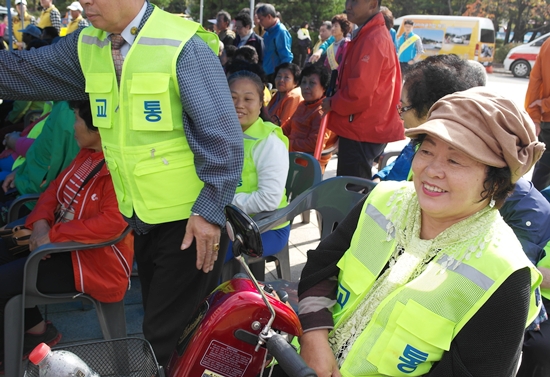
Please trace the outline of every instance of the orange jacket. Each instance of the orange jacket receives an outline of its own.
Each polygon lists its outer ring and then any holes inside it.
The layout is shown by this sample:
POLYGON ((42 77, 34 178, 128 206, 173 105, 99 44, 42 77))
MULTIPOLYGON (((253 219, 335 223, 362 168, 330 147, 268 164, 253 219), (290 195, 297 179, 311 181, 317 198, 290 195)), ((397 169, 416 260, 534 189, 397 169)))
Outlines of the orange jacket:
MULTIPOLYGON (((289 139, 289 152, 293 152, 298 151, 312 154, 314 153, 320 126, 322 117, 324 113, 321 107, 323 101, 325 98, 324 96, 317 101, 310 103, 302 101, 289 121, 283 128, 283 132, 289 139)), ((323 149, 333 146, 337 136, 327 129, 324 138, 324 142, 323 149)), ((323 170, 331 158, 331 154, 321 157, 320 164, 323 170)))
POLYGON ((525 104, 525 108, 528 113, 534 122, 550 122, 550 39, 547 39, 542 45, 533 68, 530 74, 529 82, 526 95, 525 104), (539 99, 542 100, 542 106, 529 107, 530 104, 539 99))
POLYGON ((297 87, 288 92, 282 99, 278 99, 277 92, 273 95, 268 105, 267 110, 272 123, 284 127, 290 119, 296 110, 299 104, 303 99, 300 87, 297 87))
POLYGON ((348 43, 343 61, 339 68, 339 83, 337 92, 331 97, 331 113, 328 128, 338 135, 355 141, 375 143, 385 143, 404 139, 404 127, 396 109, 400 100, 402 79, 399 65, 395 51, 395 47, 385 25, 383 15, 379 13, 362 27, 357 36, 348 43))
MULTIPOLYGON (((89 156, 94 155, 94 159, 103 157, 102 152, 94 152, 89 149, 82 149, 69 166, 54 180, 40 197, 36 206, 26 220, 26 226, 31 229, 35 222, 42 219, 46 220, 51 226, 49 236, 51 243, 72 241, 84 243, 97 243, 106 241, 116 238, 124 231, 127 226, 118 209, 118 205, 110 175, 105 165, 101 169, 98 176, 91 179, 80 191, 81 195, 77 203, 73 201, 73 206, 75 210, 74 219, 68 222, 55 224, 55 212, 62 199, 64 186, 81 164, 86 161, 89 156)), ((81 251, 72 251, 72 258, 75 281, 75 286, 78 291, 88 294, 102 302, 116 302, 122 300, 129 284, 129 279, 133 257, 133 236, 131 233, 118 243, 112 246, 81 251)))

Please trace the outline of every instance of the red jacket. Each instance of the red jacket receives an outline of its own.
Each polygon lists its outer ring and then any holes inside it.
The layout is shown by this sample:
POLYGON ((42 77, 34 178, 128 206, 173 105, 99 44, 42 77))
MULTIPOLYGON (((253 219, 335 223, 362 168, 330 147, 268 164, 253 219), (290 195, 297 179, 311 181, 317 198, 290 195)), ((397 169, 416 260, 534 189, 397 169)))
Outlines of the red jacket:
MULTIPOLYGON (((97 243, 107 241, 118 237, 127 226, 118 209, 118 205, 110 175, 104 164, 98 175, 90 180, 80 191, 79 205, 74 204, 75 210, 74 219, 68 222, 55 224, 55 210, 62 201, 63 189, 68 179, 72 177, 75 170, 90 156, 99 154, 89 149, 82 149, 71 163, 49 186, 45 192, 41 194, 36 206, 26 220, 26 226, 32 229, 32 224, 41 219, 47 220, 51 227, 49 234, 51 243, 72 241, 86 243, 97 243)), ((133 258, 133 235, 130 234, 117 244, 101 248, 72 252, 72 258, 75 280, 75 286, 78 291, 88 294, 102 302, 116 302, 122 300, 129 285, 129 280, 133 258)))
POLYGON ((339 81, 338 90, 331 99, 331 113, 328 127, 338 135, 355 141, 375 143, 385 143, 404 139, 404 125, 397 112, 397 106, 400 100, 402 79, 399 65, 394 45, 386 27, 382 13, 378 13, 362 27, 358 35, 348 43, 343 62, 339 68, 339 81))

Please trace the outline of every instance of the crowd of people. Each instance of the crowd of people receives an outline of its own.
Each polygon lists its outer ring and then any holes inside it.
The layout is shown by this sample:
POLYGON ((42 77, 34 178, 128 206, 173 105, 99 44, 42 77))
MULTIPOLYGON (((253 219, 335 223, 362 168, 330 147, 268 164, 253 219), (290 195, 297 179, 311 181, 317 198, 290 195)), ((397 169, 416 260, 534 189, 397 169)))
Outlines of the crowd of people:
MULTIPOLYGON (((301 23, 297 35, 298 55, 292 54, 292 37, 272 3, 259 3, 252 11, 246 7, 233 17, 222 9, 216 16, 216 35, 191 22, 154 7, 148 0, 81 0, 67 6, 72 18, 66 36, 60 37, 61 17, 51 0, 40 0, 43 10, 38 20, 26 13, 27 0, 16 0, 11 45, 17 51, 0 51, 0 118, 5 150, 0 154, 0 216, 16 195, 42 193, 34 208, 26 208, 25 226, 32 230, 29 252, 47 243, 70 241, 97 243, 116 238, 129 226, 134 231, 113 246, 52 256, 41 261, 37 286, 46 293, 80 291, 106 303, 120 301, 128 287, 134 257, 141 282, 144 312, 143 333, 164 367, 200 303, 217 286, 223 265, 231 260, 230 242, 224 230, 224 206, 231 203, 251 215, 288 206, 285 187, 289 166, 288 153, 337 148, 337 175, 362 177, 380 183, 308 257, 299 285, 299 317, 305 333, 299 338, 301 357, 321 376, 493 376, 514 376, 523 354, 518 376, 545 376, 549 374, 550 326, 548 321, 550 276, 550 202, 524 176, 546 152, 544 144, 537 140, 537 125, 544 133, 546 100, 539 87, 530 89, 526 109, 484 87, 487 79, 483 65, 451 55, 439 55, 420 60, 424 49, 411 20, 404 20, 404 34, 396 38, 392 13, 377 0, 348 0, 345 11, 317 25, 320 39, 312 46, 309 21, 301 23), (373 168, 388 143, 406 138, 412 139, 394 162, 373 176, 373 168), (320 136, 324 119, 328 126, 320 136)), ((0 324, 6 302, 22 290, 26 254, 13 254, 0 241, 0 324)), ((44 320, 36 307, 25 310, 24 355, 41 342, 56 344, 62 336, 52 323, 44 320)), ((290 225, 285 223, 262 234, 266 256, 276 253, 289 241, 290 225)), ((4 325, 0 327, 0 370, 4 368, 4 325)), ((332 155, 328 151, 318 159, 323 172, 332 155)), ((544 80, 542 63, 537 62, 535 78, 544 80)))

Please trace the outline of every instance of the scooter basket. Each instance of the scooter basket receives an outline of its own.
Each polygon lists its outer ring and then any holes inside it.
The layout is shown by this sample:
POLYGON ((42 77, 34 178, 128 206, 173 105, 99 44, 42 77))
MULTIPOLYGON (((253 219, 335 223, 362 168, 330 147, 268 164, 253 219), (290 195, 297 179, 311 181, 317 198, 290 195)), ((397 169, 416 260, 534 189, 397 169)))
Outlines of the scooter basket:
MULTIPOLYGON (((145 339, 137 338, 123 338, 114 340, 102 341, 59 346, 52 349, 55 350, 64 350, 72 352, 81 358, 92 369, 102 377, 165 377, 158 365, 150 344, 145 339)), ((37 366, 29 362, 25 372, 25 377, 39 377, 39 371, 37 366)))

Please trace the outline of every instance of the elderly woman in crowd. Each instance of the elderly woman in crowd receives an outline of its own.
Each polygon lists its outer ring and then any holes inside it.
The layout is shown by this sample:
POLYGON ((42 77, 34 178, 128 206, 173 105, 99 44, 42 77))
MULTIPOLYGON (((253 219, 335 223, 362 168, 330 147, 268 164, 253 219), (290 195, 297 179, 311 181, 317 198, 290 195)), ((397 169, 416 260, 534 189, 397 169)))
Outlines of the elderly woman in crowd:
MULTIPOLYGON (((285 134, 289 139, 291 152, 302 152, 313 154, 315 150, 322 117, 325 113, 322 109, 322 103, 325 98, 325 92, 329 84, 330 77, 328 69, 324 67, 316 65, 308 65, 302 72, 300 80, 300 86, 304 100, 299 105, 287 124, 282 127, 285 134)), ((330 147, 335 143, 338 136, 327 129, 324 136, 323 143, 323 149, 330 147)), ((320 164, 323 172, 331 157, 330 153, 321 157, 320 164)))
POLYGON ((346 37, 351 30, 351 24, 348 20, 346 14, 340 14, 333 17, 332 22, 332 27, 331 31, 335 41, 328 47, 326 52, 327 56, 324 65, 331 70, 337 70, 343 58, 349 39, 346 37))
POLYGON ((536 141, 534 126, 526 113, 511 101, 480 87, 444 96, 429 110, 427 123, 405 132, 420 145, 412 163, 413 182, 382 182, 348 216, 329 237, 310 253, 300 281, 300 318, 305 332, 300 339, 302 357, 321 376, 510 376, 514 374, 525 328, 537 315, 540 303, 535 298, 534 292, 542 277, 525 255, 519 242, 497 211, 522 175, 530 169, 544 151, 544 145, 536 141))
MULTIPOLYGON (((241 181, 238 186, 232 203, 250 215, 265 211, 271 211, 287 206, 287 198, 285 194, 285 186, 289 167, 288 146, 288 140, 279 127, 263 119, 263 84, 259 76, 249 71, 243 70, 233 73, 228 79, 229 86, 237 114, 242 128, 244 140, 244 163, 241 181)), ((272 255, 280 251, 288 241, 291 226, 287 223, 262 234, 265 256, 272 255)), ((232 253, 228 252, 226 256, 226 262, 232 258, 232 253)))
POLYGON ((284 127, 297 108, 300 102, 303 100, 300 87, 298 87, 301 71, 298 65, 291 63, 283 63, 275 68, 275 87, 277 91, 272 97, 267 107, 268 114, 272 122, 277 125, 284 127))
MULTIPOLYGON (((25 225, 33 231, 30 240, 30 251, 50 242, 66 242, 99 243, 108 241, 120 236, 127 226, 119 211, 111 177, 105 165, 100 137, 97 128, 93 126, 89 101, 73 101, 70 105, 74 110, 76 118, 74 135, 81 150, 70 165, 48 187, 40 197, 34 209, 26 219, 25 225)), ((40 262, 37 280, 38 289, 45 293, 83 292, 102 302, 117 302, 123 299, 129 283, 133 253, 133 236, 129 235, 115 245, 87 250, 53 254, 40 262)), ((0 248, 0 367, 3 371, 4 335, 4 307, 9 299, 22 292, 26 255, 13 255, 2 242, 0 248)), ((41 342, 53 345, 60 341, 61 335, 51 322, 45 322, 37 307, 25 309, 25 333, 23 354, 27 355, 41 342)))

